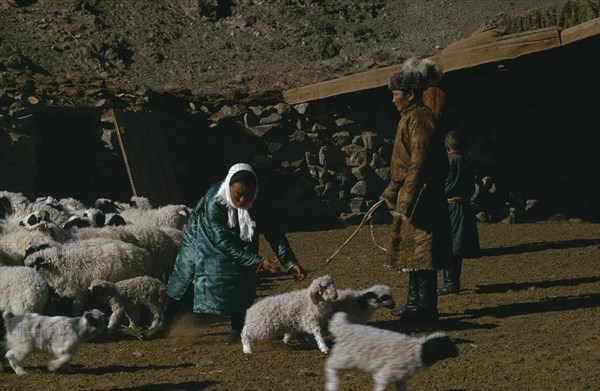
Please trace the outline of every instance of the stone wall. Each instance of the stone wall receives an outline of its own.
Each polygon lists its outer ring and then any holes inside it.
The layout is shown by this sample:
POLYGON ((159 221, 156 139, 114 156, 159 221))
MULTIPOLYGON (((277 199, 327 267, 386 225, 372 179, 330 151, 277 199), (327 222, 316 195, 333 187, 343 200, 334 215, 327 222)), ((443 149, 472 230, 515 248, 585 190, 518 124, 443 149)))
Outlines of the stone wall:
MULTIPOLYGON (((64 83, 26 71, 13 72, 9 69, 2 72, 4 84, 0 91, 0 189, 23 192, 32 198, 53 194, 32 194, 38 170, 35 149, 39 142, 35 127, 35 107, 90 107, 104 114, 111 108, 135 111, 154 111, 163 115, 180 190, 186 204, 193 205, 211 184, 223 179, 229 166, 240 161, 251 162, 259 174, 261 199, 266 202, 293 228, 324 227, 343 222, 357 222, 378 198, 389 179, 389 164, 398 116, 387 88, 381 88, 290 106, 276 93, 260 95, 195 96, 186 91, 163 93, 148 90, 132 92, 120 91, 103 80, 77 80, 64 83)), ((447 75, 440 86, 446 91, 448 103, 442 126, 444 131, 459 130, 466 134, 470 147, 469 158, 477 174, 477 190, 472 200, 481 221, 519 222, 551 217, 562 218, 578 217, 589 220, 599 220, 600 190, 599 119, 596 68, 585 63, 574 72, 569 71, 570 64, 546 57, 538 62, 509 64, 509 69, 493 65, 447 75)), ((104 118, 101 124, 100 149, 109 155, 102 154, 104 175, 122 178, 124 172, 112 123, 104 118)), ((111 194, 122 194, 123 180, 119 180, 120 189, 111 194)))

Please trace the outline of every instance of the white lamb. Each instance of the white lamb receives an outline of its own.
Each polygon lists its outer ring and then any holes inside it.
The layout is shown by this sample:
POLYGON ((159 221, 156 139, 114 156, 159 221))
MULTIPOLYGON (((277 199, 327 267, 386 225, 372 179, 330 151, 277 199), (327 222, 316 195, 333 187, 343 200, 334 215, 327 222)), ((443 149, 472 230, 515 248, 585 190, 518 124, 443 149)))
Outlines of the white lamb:
POLYGON ((47 301, 48 297, 48 285, 45 279, 35 270, 31 268, 22 266, 0 266, 0 311, 8 311, 16 315, 18 315, 29 312, 42 312, 47 301))
POLYGON ((150 329, 154 328, 158 322, 160 313, 165 295, 166 285, 159 280, 155 278, 147 276, 140 276, 114 283, 109 281, 96 279, 90 285, 89 289, 93 295, 103 300, 110 305, 112 314, 109 319, 108 330, 112 331, 117 328, 123 315, 129 320, 128 328, 136 328, 140 312, 140 305, 148 308, 152 314, 153 318, 150 329))
MULTIPOLYGON (((28 313, 16 316, 11 313, 3 313, 5 328, 5 346, 6 352, 5 356, 17 375, 21 376, 27 373, 20 363, 33 351, 39 351, 53 354, 56 358, 48 363, 48 370, 53 371, 60 370, 66 372, 73 372, 73 369, 69 366, 69 362, 76 353, 82 343, 87 340, 97 336, 106 330, 104 313, 96 309, 84 313, 83 316, 74 318, 59 316, 52 317, 40 315, 36 313, 28 313)), ((0 351, 4 349, 0 346, 0 351)))
POLYGON ((152 272, 152 263, 150 255, 146 250, 132 244, 110 239, 91 239, 74 242, 69 242, 40 249, 27 256, 24 262, 26 266, 35 267, 60 297, 74 299, 74 312, 78 314, 88 293, 88 288, 94 279, 103 279, 114 282, 139 276, 148 275, 152 272))
POLYGON ((159 208, 147 210, 143 209, 134 208, 123 210, 120 214, 128 224, 134 224, 154 226, 166 226, 182 230, 187 223, 189 216, 189 208, 184 205, 167 205, 159 208))
POLYGON ((353 323, 366 323, 377 309, 381 307, 392 309, 395 305, 390 287, 382 284, 377 284, 368 288, 360 290, 350 289, 338 289, 338 299, 332 302, 332 312, 344 312, 348 314, 348 320, 353 323))
POLYGON ((395 383, 396 390, 404 390, 407 381, 418 371, 443 359, 457 356, 458 352, 454 344, 446 334, 439 332, 423 337, 416 338, 403 334, 366 325, 355 324, 348 322, 346 313, 338 312, 333 317, 328 327, 334 338, 334 345, 325 364, 326 383, 325 387, 326 391, 337 391, 339 387, 339 377, 338 372, 342 370, 358 369, 371 373, 374 384, 373 391, 385 391, 390 383, 395 383))
POLYGON ((331 302, 337 298, 337 292, 332 277, 326 275, 314 279, 308 288, 289 292, 273 296, 265 297, 250 307, 246 312, 245 323, 241 335, 244 353, 252 354, 251 342, 271 339, 285 333, 284 342, 287 343, 291 334, 295 332, 303 332, 312 334, 315 338, 321 352, 327 353, 328 349, 323 337, 323 332, 326 328, 327 322, 331 316, 331 302))

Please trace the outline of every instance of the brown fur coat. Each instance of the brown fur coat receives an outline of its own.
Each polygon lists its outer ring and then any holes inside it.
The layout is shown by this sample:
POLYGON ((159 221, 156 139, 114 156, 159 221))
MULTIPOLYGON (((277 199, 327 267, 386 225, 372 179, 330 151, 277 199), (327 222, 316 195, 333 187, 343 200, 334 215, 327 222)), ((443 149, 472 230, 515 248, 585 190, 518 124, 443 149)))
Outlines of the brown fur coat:
POLYGON ((427 269, 439 269, 449 267, 452 254, 450 225, 446 197, 443 186, 448 170, 448 158, 444 148, 443 137, 436 129, 436 119, 430 109, 413 105, 402 112, 402 116, 397 128, 390 170, 391 180, 381 196, 390 204, 395 206, 395 210, 407 218, 394 217, 390 243, 387 256, 389 265, 397 269, 408 271, 427 269))

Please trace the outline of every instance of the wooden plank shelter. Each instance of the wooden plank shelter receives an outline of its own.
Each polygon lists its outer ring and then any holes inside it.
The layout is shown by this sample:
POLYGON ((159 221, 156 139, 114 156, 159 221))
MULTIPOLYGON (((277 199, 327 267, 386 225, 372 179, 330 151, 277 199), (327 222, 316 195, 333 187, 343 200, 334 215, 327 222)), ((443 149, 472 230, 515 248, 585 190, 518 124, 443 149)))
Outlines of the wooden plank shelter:
POLYGON ((182 200, 174 170, 167 148, 166 132, 160 116, 154 113, 128 112, 113 109, 111 113, 128 177, 133 195, 147 197, 154 206, 158 206, 170 204, 180 204, 182 200))
POLYGON ((600 35, 600 18, 596 18, 589 21, 573 27, 566 29, 561 32, 562 45, 566 45, 575 42, 591 37, 600 35))
MULTIPOLYGON (((508 35, 503 35, 489 31, 449 45, 441 54, 431 57, 442 69, 446 73, 474 67, 483 64, 500 62, 513 59, 534 53, 550 50, 588 38, 600 36, 600 17, 564 30, 557 28, 549 28, 508 35)), ((306 86, 290 89, 283 92, 283 97, 288 104, 295 104, 368 89, 386 86, 389 75, 402 69, 402 63, 390 66, 358 73, 306 86)))

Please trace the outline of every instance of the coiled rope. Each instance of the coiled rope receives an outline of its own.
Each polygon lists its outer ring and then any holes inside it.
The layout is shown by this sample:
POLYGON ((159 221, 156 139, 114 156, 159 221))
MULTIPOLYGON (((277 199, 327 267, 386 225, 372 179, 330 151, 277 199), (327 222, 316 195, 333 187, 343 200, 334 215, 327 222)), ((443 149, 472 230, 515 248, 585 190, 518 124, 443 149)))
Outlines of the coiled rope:
MULTIPOLYGON (((358 232, 363 225, 370 219, 375 211, 379 206, 385 202, 385 200, 381 199, 370 208, 365 214, 361 222, 354 232, 350 236, 330 257, 325 260, 325 264, 329 263, 342 249, 358 232)), ((376 246, 385 251, 385 249, 377 245, 374 240, 373 232, 371 223, 371 234, 374 242, 376 246)))

